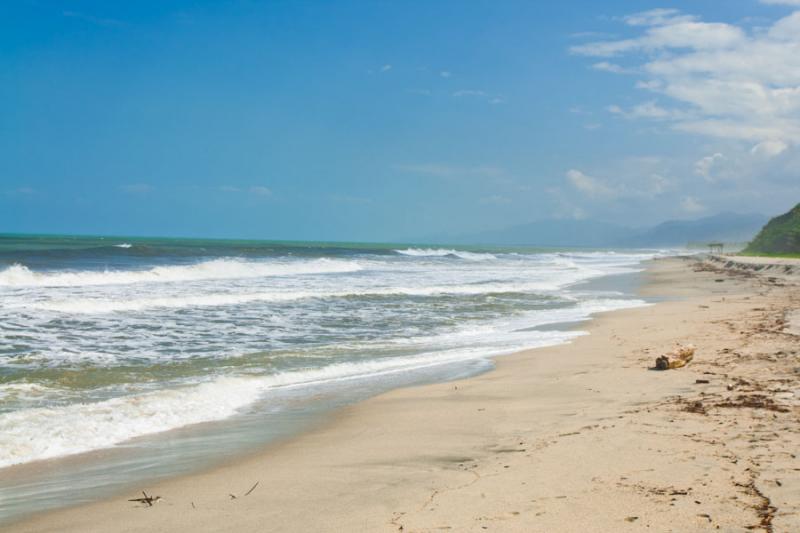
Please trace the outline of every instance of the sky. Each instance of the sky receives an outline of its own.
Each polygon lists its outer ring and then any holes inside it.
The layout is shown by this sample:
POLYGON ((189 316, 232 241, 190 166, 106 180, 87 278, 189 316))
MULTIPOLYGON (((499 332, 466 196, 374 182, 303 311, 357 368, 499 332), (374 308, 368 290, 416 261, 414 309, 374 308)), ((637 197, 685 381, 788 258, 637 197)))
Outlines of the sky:
POLYGON ((712 0, 412 1, 141 1, 136 2, 15 0, 0 3, 0 233, 59 233, 362 241, 412 240, 430 235, 463 234, 551 218, 597 220, 644 227, 669 219, 691 219, 726 211, 775 215, 800 202, 800 0, 712 0))

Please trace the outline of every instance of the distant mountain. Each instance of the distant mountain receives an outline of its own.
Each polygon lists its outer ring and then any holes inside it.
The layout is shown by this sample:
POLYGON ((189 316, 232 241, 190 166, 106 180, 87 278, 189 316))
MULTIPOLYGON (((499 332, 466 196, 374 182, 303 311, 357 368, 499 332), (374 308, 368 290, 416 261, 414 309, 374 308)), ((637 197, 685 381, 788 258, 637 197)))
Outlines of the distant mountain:
POLYGON ((750 241, 767 220, 766 215, 723 213, 699 219, 667 221, 648 229, 637 229, 595 220, 549 219, 502 229, 457 236, 439 236, 423 240, 427 242, 459 244, 476 244, 508 246, 577 247, 681 247, 693 243, 716 241, 728 243, 750 241))
POLYGON ((667 246, 684 246, 690 243, 701 243, 715 241, 730 243, 735 242, 746 242, 752 239, 767 220, 766 216, 758 214, 746 214, 722 213, 716 215, 693 220, 678 220, 663 222, 646 231, 634 236, 621 240, 618 244, 623 246, 636 247, 667 246))
POLYGON ((745 250, 745 253, 788 254, 800 254, 800 203, 788 212, 772 219, 767 223, 745 250))

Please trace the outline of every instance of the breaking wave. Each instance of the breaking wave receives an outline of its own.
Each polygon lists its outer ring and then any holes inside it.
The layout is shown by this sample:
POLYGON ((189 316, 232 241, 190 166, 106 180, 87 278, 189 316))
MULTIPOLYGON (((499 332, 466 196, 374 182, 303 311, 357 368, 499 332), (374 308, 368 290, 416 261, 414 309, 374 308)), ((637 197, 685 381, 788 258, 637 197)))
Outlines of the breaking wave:
POLYGON ((410 248, 402 250, 395 250, 396 253, 403 255, 415 257, 452 257, 475 261, 480 261, 498 259, 495 255, 488 253, 483 253, 471 252, 460 250, 451 249, 417 248, 410 248))
POLYGON ((21 287, 31 286, 44 287, 104 285, 164 282, 177 282, 216 279, 234 279, 333 273, 343 273, 359 271, 363 268, 358 262, 322 258, 310 261, 260 262, 235 259, 218 259, 187 265, 158 266, 145 270, 127 270, 43 272, 33 271, 24 265, 15 264, 0 271, 0 286, 21 287))

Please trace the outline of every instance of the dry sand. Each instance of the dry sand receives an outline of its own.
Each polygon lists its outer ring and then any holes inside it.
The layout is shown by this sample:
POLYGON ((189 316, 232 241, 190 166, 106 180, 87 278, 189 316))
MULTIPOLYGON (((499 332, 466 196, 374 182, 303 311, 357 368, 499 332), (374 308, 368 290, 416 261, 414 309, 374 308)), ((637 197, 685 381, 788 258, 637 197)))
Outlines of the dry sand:
POLYGON ((497 370, 463 381, 396 390, 343 410, 323 427, 229 465, 204 473, 179 478, 143 488, 163 499, 151 507, 126 501, 136 494, 40 515, 8 528, 12 531, 396 531, 613 531, 800 531, 800 349, 798 337, 786 331, 786 314, 800 302, 800 288, 788 281, 686 260, 673 259, 652 263, 646 293, 678 297, 654 306, 605 314, 585 326, 591 334, 564 346, 530 351, 497 359, 497 370), (695 360, 685 368, 660 372, 648 370, 657 355, 669 351, 677 342, 697 345, 695 360))

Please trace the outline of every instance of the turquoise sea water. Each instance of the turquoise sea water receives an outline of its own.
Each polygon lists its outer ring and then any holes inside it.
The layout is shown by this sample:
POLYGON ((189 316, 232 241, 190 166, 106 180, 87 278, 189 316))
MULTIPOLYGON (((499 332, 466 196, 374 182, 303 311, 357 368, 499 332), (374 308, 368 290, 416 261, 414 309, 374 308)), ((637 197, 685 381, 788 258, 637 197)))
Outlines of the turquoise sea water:
POLYGON ((291 432, 308 423, 320 410, 396 386, 469 374, 490 367, 489 356, 567 341, 580 333, 557 325, 586 319, 592 313, 644 304, 623 291, 587 286, 582 282, 639 270, 642 261, 664 253, 656 251, 584 251, 465 247, 456 248, 387 244, 300 243, 221 240, 26 236, 0 236, 0 521, 37 502, 40 508, 68 502, 65 487, 84 484, 84 492, 72 490, 74 502, 119 483, 120 465, 143 478, 186 470, 207 459, 209 443, 232 453, 291 432), (84 452, 94 452, 88 462, 81 459, 84 452), (66 462, 41 462, 67 456, 66 462))

